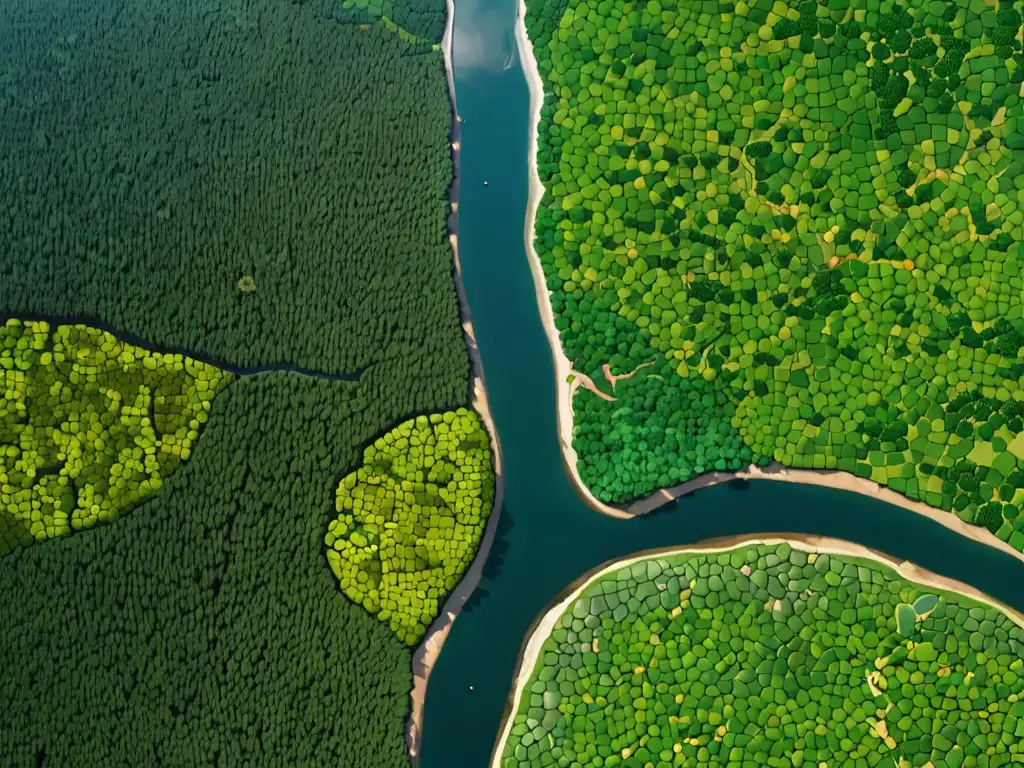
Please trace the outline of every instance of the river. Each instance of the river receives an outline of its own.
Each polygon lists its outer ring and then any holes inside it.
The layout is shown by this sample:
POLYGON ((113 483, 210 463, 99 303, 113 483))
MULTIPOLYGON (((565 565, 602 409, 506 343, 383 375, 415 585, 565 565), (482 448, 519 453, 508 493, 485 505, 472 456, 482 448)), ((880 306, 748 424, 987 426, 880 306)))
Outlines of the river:
POLYGON ((710 537, 777 532, 799 532, 850 540, 969 584, 1024 612, 1024 565, 1012 557, 968 539, 921 515, 850 492, 772 481, 709 487, 640 519, 616 520, 592 510, 578 497, 563 470, 557 437, 553 360, 540 320, 523 237, 528 181, 529 92, 513 45, 518 0, 456 0, 454 64, 457 101, 462 116, 459 221, 459 247, 463 281, 469 301, 505 467, 505 497, 496 539, 479 588, 454 623, 428 684, 420 762, 422 768, 485 768, 490 760, 521 644, 534 618, 572 581, 603 562, 648 548, 691 544, 710 537))

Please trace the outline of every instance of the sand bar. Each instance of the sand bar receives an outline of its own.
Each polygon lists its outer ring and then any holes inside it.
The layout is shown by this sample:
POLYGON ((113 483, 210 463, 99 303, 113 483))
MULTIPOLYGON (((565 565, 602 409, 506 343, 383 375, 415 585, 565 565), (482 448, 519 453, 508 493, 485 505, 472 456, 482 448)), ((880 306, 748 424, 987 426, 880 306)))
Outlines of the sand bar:
POLYGON ((795 469, 776 464, 763 468, 752 466, 745 470, 709 473, 676 486, 664 489, 625 505, 608 504, 598 499, 582 481, 577 468, 577 454, 572 446, 573 424, 572 402, 576 389, 567 379, 573 371, 560 340, 540 259, 534 248, 536 216, 544 191, 537 169, 538 133, 544 94, 544 86, 525 24, 525 0, 521 0, 516 29, 516 38, 524 71, 530 90, 529 196, 526 213, 525 244, 535 285, 536 298, 544 327, 554 357, 559 438, 565 469, 578 493, 589 506, 605 514, 620 518, 629 518, 646 513, 698 489, 734 480, 767 479, 837 488, 869 496, 926 516, 963 535, 1011 555, 1024 563, 1024 553, 1018 552, 986 529, 964 523, 956 515, 910 499, 888 488, 842 471, 795 469))
POLYGON ((640 561, 668 555, 717 553, 742 547, 761 544, 771 546, 787 542, 794 548, 810 553, 827 554, 871 560, 892 569, 905 580, 934 589, 953 592, 996 609, 1024 629, 1024 616, 1014 610, 967 585, 921 568, 908 561, 899 561, 874 550, 838 539, 790 534, 777 534, 754 537, 741 536, 712 539, 701 545, 650 550, 606 563, 588 572, 572 584, 546 609, 535 620, 528 631, 513 676, 512 692, 507 700, 499 732, 500 736, 492 753, 491 768, 501 768, 500 758, 513 726, 519 700, 537 665, 544 641, 550 636, 555 624, 577 597, 592 583, 606 574, 640 561))
POLYGON ((458 298, 461 318, 471 364, 471 404, 487 427, 490 436, 495 475, 494 503, 476 557, 457 586, 448 597, 438 618, 433 622, 413 656, 413 688, 411 694, 411 710, 407 726, 406 741, 414 768, 418 766, 423 724, 423 713, 429 677, 451 627, 460 610, 479 583, 485 562, 495 538, 504 492, 504 482, 500 446, 488 401, 483 371, 469 306, 461 279, 457 232, 461 122, 457 109, 452 64, 452 48, 455 9, 453 0, 447 0, 447 22, 441 45, 444 59, 453 114, 452 146, 454 177, 450 192, 452 211, 449 218, 449 234, 454 260, 454 280, 458 298))

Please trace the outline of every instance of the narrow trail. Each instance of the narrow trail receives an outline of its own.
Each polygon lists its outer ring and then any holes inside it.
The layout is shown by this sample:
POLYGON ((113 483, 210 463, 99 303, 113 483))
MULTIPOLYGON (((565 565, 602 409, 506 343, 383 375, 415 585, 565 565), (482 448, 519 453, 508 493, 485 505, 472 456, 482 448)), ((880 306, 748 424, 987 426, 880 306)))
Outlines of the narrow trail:
POLYGON ((570 386, 569 397, 570 403, 576 388, 580 386, 590 391, 600 398, 610 402, 617 401, 614 396, 604 392, 597 387, 590 376, 573 370, 570 375, 574 377, 570 386))
POLYGON ((610 384, 614 391, 617 381, 630 378, 643 368, 654 365, 654 361, 648 361, 638 365, 638 366, 628 373, 615 375, 611 373, 611 369, 608 363, 603 364, 602 371, 605 378, 610 384))

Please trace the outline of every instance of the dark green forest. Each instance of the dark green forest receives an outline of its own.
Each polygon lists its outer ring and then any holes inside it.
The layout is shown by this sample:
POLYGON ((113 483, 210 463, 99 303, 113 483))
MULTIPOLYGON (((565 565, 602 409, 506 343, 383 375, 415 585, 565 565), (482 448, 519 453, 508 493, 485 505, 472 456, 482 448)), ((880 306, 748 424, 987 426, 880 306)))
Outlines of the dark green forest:
POLYGON ((339 468, 357 465, 360 444, 370 439, 390 413, 359 407, 362 386, 343 382, 329 383, 293 374, 264 374, 236 380, 215 401, 210 421, 192 457, 139 512, 84 533, 19 550, 0 561, 0 655, 5 659, 0 694, 5 704, 4 728, 0 730, 0 765, 31 766, 43 751, 46 765, 81 768, 119 766, 337 765, 406 766, 403 730, 411 681, 410 650, 382 623, 342 595, 324 557, 323 538, 333 506, 339 468))
POLYGON ((437 42, 441 40, 446 22, 446 10, 444 1, 430 0, 304 0, 320 14, 342 21, 353 21, 375 20, 384 15, 410 35, 437 42))
MULTIPOLYGON (((446 228, 451 115, 442 55, 408 44, 378 24, 361 25, 337 20, 360 15, 325 0, 170 0, 70 2, 0 3, 0 133, 0 308, 11 312, 94 318, 153 343, 242 367, 281 363, 332 373, 354 372, 373 364, 397 365, 407 379, 439 378, 437 396, 462 403, 467 363, 456 312, 446 228), (256 290, 239 290, 241 278, 251 277, 256 290)), ((430 9, 439 40, 445 4, 438 0, 408 0, 399 7, 430 9)))
MULTIPOLYGON (((333 765, 402 768, 410 765, 404 738, 411 686, 411 651, 383 624, 344 596, 326 562, 324 540, 337 486, 373 440, 415 414, 456 410, 469 400, 469 362, 460 326, 447 231, 451 115, 442 54, 429 45, 408 44, 367 10, 321 0, 94 0, 0 5, 0 297, 0 316, 91 324, 233 369, 280 366, 348 376, 340 381, 285 372, 238 376, 219 394, 190 459, 135 511, 114 523, 0 556, 0 659, 0 698, 6 705, 0 755, 1 766, 122 766, 333 765)), ((441 0, 404 0, 389 8, 389 18, 411 34, 439 43, 445 17, 441 0)))

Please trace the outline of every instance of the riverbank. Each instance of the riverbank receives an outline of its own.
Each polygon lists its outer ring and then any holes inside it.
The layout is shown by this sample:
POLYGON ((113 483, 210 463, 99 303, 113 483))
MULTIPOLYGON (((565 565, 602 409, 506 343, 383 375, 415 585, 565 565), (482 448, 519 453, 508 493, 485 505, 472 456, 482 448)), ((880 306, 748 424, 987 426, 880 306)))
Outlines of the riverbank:
POLYGON ((664 489, 625 505, 608 504, 599 500, 583 482, 577 469, 578 457, 572 445, 573 427, 573 399, 581 381, 578 373, 571 383, 572 365, 565 354, 555 322, 541 261, 534 247, 537 210, 544 193, 537 167, 538 133, 545 88, 525 23, 526 9, 525 0, 519 0, 519 12, 516 25, 516 38, 530 94, 529 164, 529 191, 525 227, 525 243, 543 326, 551 349, 555 367, 558 431, 564 467, 578 494, 589 506, 606 515, 626 519, 645 514, 699 489, 736 480, 767 479, 830 487, 866 495, 923 515, 969 538, 1007 553, 1024 562, 1024 554, 1014 549, 986 529, 966 524, 955 515, 911 499, 878 484, 841 471, 792 469, 775 463, 764 469, 753 465, 745 470, 709 473, 673 487, 664 489))
POLYGON ((908 510, 929 518, 961 535, 998 550, 1024 562, 1024 554, 999 539, 986 528, 967 524, 954 514, 908 498, 880 484, 837 470, 812 470, 787 468, 777 462, 763 468, 751 465, 748 469, 729 472, 711 472, 671 488, 661 490, 649 496, 634 502, 624 509, 613 508, 617 516, 626 515, 632 517, 645 514, 678 498, 704 488, 737 480, 772 480, 805 484, 844 490, 870 497, 908 510))
POLYGON ((541 261, 534 247, 537 211, 545 190, 538 174, 537 159, 539 127, 544 96, 544 87, 525 22, 526 10, 525 0, 520 0, 515 32, 523 71, 529 88, 530 108, 528 163, 529 188, 524 229, 525 245, 535 290, 537 304, 553 358, 556 387, 556 412, 563 465, 577 492, 588 505, 605 514, 626 519, 637 514, 634 510, 605 504, 596 498, 582 481, 577 469, 577 455, 572 445, 573 423, 572 399, 582 380, 577 373, 571 382, 572 366, 563 349, 555 321, 541 261))
POLYGON ((608 573, 647 559, 671 555, 716 553, 750 545, 776 545, 788 542, 793 548, 809 553, 826 554, 869 560, 891 569, 901 578, 919 585, 956 594, 996 609, 1024 629, 1024 615, 993 599, 970 586, 918 567, 911 562, 895 560, 875 550, 845 541, 823 537, 794 535, 740 536, 712 539, 698 546, 655 549, 608 562, 585 574, 567 588, 532 624, 522 646, 513 676, 512 690, 507 701, 499 730, 500 738, 496 741, 490 764, 491 768, 501 768, 501 755, 512 728, 518 702, 535 669, 546 639, 550 636, 555 624, 573 602, 590 584, 608 573))
POLYGON ((452 110, 452 149, 453 179, 450 191, 449 237, 453 254, 453 274, 464 335, 471 364, 470 395, 471 404, 485 424, 490 436, 495 476, 494 503, 479 547, 471 566, 447 599, 438 618, 433 622, 413 656, 413 688, 411 694, 411 708, 406 734, 406 741, 413 768, 418 768, 423 725, 423 714, 429 678, 453 623, 459 612, 479 583, 485 563, 494 541, 504 495, 504 478, 499 439, 487 397, 484 374, 469 306, 462 281, 458 247, 459 162, 461 143, 461 120, 457 109, 452 57, 455 9, 454 0, 447 0, 447 20, 441 46, 444 59, 452 110))

